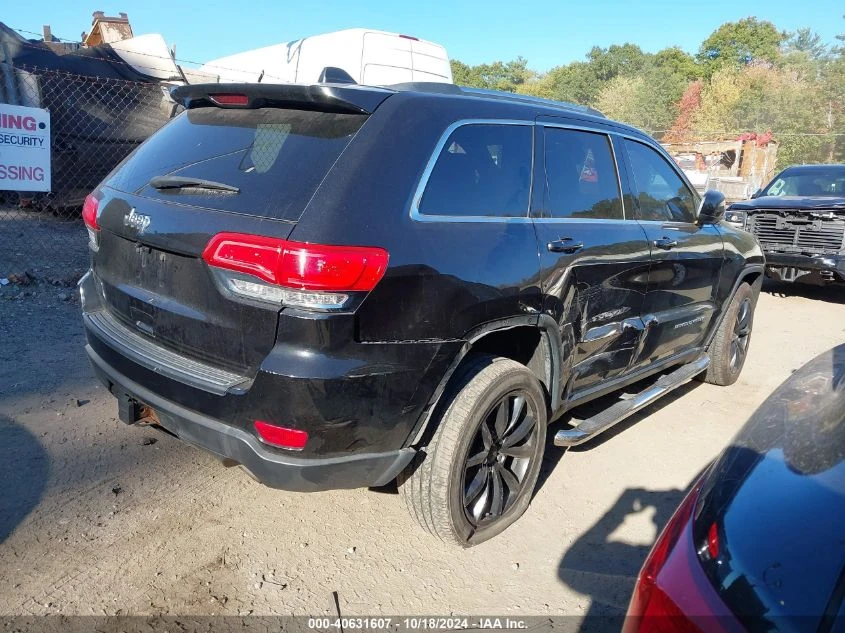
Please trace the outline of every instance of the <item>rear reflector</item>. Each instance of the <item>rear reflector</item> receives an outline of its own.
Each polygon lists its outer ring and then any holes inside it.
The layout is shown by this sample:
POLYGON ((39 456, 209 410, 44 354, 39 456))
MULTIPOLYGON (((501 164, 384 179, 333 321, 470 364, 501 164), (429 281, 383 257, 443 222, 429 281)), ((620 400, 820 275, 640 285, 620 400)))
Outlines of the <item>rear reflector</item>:
POLYGON ((214 94, 208 94, 209 98, 215 103, 219 105, 240 105, 245 106, 249 104, 249 100, 248 96, 244 94, 228 93, 218 93, 214 94))
POLYGON ((307 442, 308 438, 307 432, 295 429, 277 426, 261 420, 256 420, 254 424, 261 440, 268 444, 282 448, 298 450, 303 449, 307 442))
POLYGON ((373 289, 385 273, 389 257, 387 251, 378 247, 332 246, 294 242, 270 237, 231 233, 219 233, 210 240, 203 253, 203 258, 211 267, 242 274, 228 277, 225 284, 234 293, 262 300, 322 309, 342 308, 350 292, 367 292, 373 289))
POLYGON ((707 548, 711 559, 715 560, 719 555, 720 548, 719 544, 718 527, 715 522, 709 527, 707 538, 707 548))

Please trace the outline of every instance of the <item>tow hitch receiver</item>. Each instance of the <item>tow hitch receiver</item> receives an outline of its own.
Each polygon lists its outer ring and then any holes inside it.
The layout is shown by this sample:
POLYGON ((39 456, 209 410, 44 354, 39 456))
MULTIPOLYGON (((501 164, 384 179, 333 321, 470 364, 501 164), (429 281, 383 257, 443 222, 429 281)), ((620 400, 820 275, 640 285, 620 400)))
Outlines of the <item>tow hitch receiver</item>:
POLYGON ((118 416, 121 421, 129 425, 136 424, 159 424, 157 413, 150 407, 136 400, 124 392, 115 394, 118 401, 118 416))

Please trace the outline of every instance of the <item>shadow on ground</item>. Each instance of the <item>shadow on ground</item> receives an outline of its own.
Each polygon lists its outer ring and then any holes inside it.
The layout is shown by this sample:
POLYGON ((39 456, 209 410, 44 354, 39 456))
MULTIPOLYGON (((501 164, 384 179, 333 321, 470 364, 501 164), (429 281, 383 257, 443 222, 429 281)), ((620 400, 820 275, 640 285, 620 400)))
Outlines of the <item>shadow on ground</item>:
POLYGON ((794 296, 815 300, 841 304, 845 304, 845 286, 841 285, 815 286, 798 283, 790 283, 780 282, 765 278, 762 290, 772 296, 784 298, 794 296))
POLYGON ((45 490, 50 473, 50 459, 42 445, 32 433, 5 416, 0 416, 0 435, 3 439, 4 451, 9 455, 14 455, 15 459, 0 459, 0 481, 2 485, 0 492, 0 543, 4 542, 15 529, 38 504, 45 490), (25 469, 20 467, 22 462, 27 465, 25 469))
POLYGON ((558 567, 558 577, 566 585, 589 599, 590 605, 584 620, 582 631, 618 631, 630 600, 638 573, 652 544, 636 544, 610 538, 612 534, 621 527, 628 517, 649 512, 657 535, 662 530, 683 498, 685 491, 677 489, 654 490, 640 489, 626 489, 608 511, 563 554, 558 567))
MULTIPOLYGON (((178 478, 187 459, 214 465, 214 459, 151 429, 127 428, 115 420, 118 405, 95 378, 85 355, 85 342, 78 305, 56 300, 51 287, 31 286, 33 295, 22 301, 4 299, 0 305, 0 429, 4 452, 0 462, 0 543, 6 542, 28 517, 35 518, 41 512, 39 530, 50 523, 44 521, 45 514, 54 513, 84 497, 88 506, 109 510, 115 496, 113 488, 132 490, 131 482, 141 481, 152 472, 168 469, 178 478)), ((79 519, 71 514, 70 521, 79 519)))
MULTIPOLYGON (((543 462, 538 479, 535 494, 543 487, 560 460, 564 458, 567 451, 579 452, 586 451, 599 446, 634 427, 637 423, 654 414, 679 399, 683 398, 703 383, 692 381, 679 387, 639 412, 623 420, 591 440, 581 445, 567 449, 555 446, 553 442, 556 432, 561 429, 569 427, 568 421, 574 416, 585 418, 612 404, 618 397, 618 392, 592 402, 568 412, 563 416, 550 424, 547 434, 546 448, 544 452, 543 462)), ((632 385, 629 390, 634 391, 638 389, 637 385, 632 385)))
MULTIPOLYGON (((608 511, 592 526, 563 554, 558 567, 558 578, 576 592, 584 595, 590 604, 580 628, 581 632, 617 632, 621 629, 638 573, 652 544, 634 544, 611 538, 612 534, 624 524, 627 518, 644 513, 649 514, 657 535, 661 531, 687 492, 679 489, 651 490, 635 488, 625 490, 608 511)), ((545 453, 537 488, 541 488, 568 450, 579 452, 595 448, 619 435, 632 429, 636 424, 696 389, 701 383, 693 381, 682 386, 583 445, 567 449, 554 446, 553 441, 555 431, 565 427, 573 415, 584 418, 611 404, 617 396, 612 395, 568 413, 550 426, 545 453)))

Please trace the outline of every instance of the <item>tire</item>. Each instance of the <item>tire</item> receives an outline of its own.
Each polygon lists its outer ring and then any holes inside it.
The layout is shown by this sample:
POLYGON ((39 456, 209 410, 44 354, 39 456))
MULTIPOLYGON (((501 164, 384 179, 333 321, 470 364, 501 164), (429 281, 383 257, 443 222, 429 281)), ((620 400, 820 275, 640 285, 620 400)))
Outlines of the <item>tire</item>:
POLYGON ((754 292, 748 283, 742 283, 735 294, 709 348, 711 361, 703 381, 711 384, 726 386, 734 384, 739 377, 745 362, 750 344, 755 304, 754 292))
POLYGON ((479 354, 467 362, 445 397, 445 408, 430 442, 413 465, 399 477, 400 490, 409 512, 425 530, 447 542, 470 547, 492 538, 514 523, 528 508, 539 474, 546 437, 547 405, 543 389, 536 377, 524 366, 510 359, 479 354))

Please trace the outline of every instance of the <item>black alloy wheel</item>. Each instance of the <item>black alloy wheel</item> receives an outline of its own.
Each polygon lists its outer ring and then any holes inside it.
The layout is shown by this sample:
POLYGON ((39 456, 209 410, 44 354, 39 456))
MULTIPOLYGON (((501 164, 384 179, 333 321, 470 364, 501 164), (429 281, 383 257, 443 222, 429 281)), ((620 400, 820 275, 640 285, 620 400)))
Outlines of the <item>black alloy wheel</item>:
POLYGON ((730 351, 730 366, 733 371, 737 371, 744 363, 747 352, 750 339, 752 314, 752 305, 750 297, 745 297, 740 303, 734 325, 730 351))
POLYGON ((467 456, 463 483, 464 497, 464 508, 468 521, 477 527, 493 521, 511 509, 523 490, 536 448, 538 432, 536 412, 532 411, 525 393, 513 392, 502 398, 482 420, 467 456))

